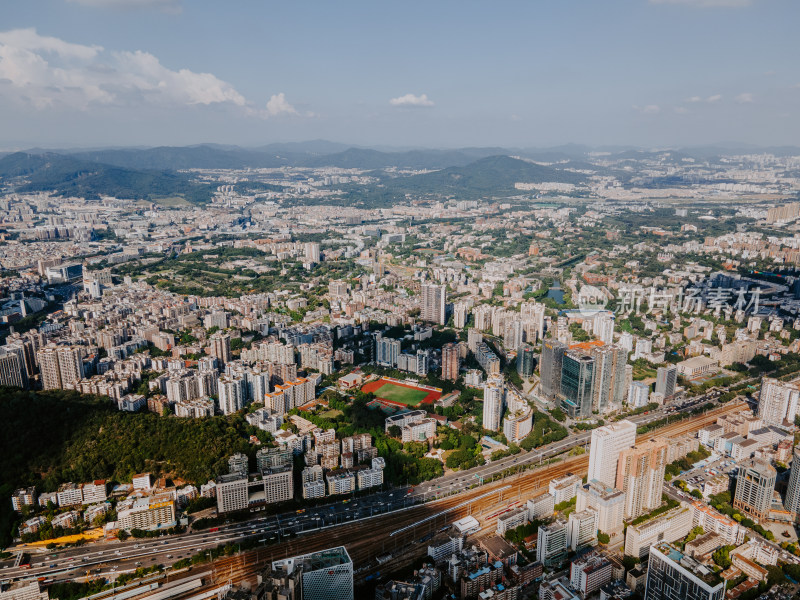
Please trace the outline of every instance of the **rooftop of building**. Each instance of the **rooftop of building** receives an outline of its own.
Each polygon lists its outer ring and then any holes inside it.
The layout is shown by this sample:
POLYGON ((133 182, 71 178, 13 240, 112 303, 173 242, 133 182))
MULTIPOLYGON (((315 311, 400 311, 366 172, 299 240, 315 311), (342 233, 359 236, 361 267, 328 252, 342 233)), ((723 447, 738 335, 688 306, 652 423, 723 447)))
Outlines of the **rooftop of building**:
POLYGON ((312 571, 341 565, 352 564, 352 561, 344 546, 340 546, 303 555, 296 556, 273 562, 273 568, 277 568, 288 567, 288 572, 291 572, 296 567, 302 566, 303 570, 308 571, 312 571))
POLYGON ((612 486, 610 486, 598 480, 594 479, 583 485, 584 490, 588 491, 597 495, 604 499, 609 499, 620 496, 624 497, 624 492, 612 486))
POLYGON ((714 572, 708 567, 695 560, 687 555, 671 543, 665 542, 660 542, 652 547, 651 550, 655 549, 674 563, 681 566, 693 575, 708 585, 714 586, 722 585, 722 581, 718 574, 714 572))
POLYGON ((485 538, 480 541, 480 545, 493 557, 502 559, 516 554, 517 550, 514 546, 498 535, 495 535, 485 538))

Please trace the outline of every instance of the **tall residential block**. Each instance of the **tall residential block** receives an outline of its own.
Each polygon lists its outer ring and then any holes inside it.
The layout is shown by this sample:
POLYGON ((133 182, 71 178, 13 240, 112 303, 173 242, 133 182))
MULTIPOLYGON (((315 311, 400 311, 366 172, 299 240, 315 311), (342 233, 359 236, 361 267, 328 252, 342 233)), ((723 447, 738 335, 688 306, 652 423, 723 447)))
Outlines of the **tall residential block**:
POLYGON ((421 320, 442 325, 446 324, 446 289, 444 285, 428 284, 423 284, 421 289, 422 295, 421 320))
POLYGON ((616 481, 618 459, 621 452, 634 446, 636 437, 636 424, 626 419, 618 422, 600 427, 592 431, 589 461, 588 481, 596 480, 610 487, 615 487, 616 481))
POLYGON ((483 411, 483 428, 493 431, 499 431, 501 424, 503 411, 505 403, 505 387, 502 378, 492 378, 487 381, 484 386, 483 411))
POLYGON ((613 539, 622 534, 624 526, 623 521, 624 517, 625 495, 621 490, 603 484, 596 479, 580 487, 577 491, 576 511, 583 511, 589 509, 593 510, 598 514, 597 530, 609 535, 613 539))
POLYGON ((563 520, 557 520, 552 523, 538 527, 538 534, 536 560, 541 563, 546 567, 550 567, 559 565, 566 559, 567 553, 567 522, 563 520))
POLYGON ((592 391, 592 410, 602 413, 620 409, 626 393, 626 375, 625 368, 627 361, 627 352, 621 347, 614 345, 605 345, 592 349, 591 354, 594 360, 592 391))
POLYGON ((458 346, 449 342, 442 347, 442 358, 441 363, 442 379, 452 381, 457 380, 459 375, 459 364, 460 362, 458 346))
POLYGON ((83 361, 84 349, 80 347, 48 345, 37 352, 37 359, 39 364, 43 389, 66 389, 73 386, 75 382, 83 379, 84 375, 83 361))
POLYGON ((5 386, 24 388, 28 388, 28 377, 24 362, 17 353, 5 351, 5 348, 0 348, 0 385, 5 386))
POLYGON ((597 512, 591 509, 587 509, 583 511, 576 511, 569 514, 567 530, 567 543, 569 550, 575 551, 597 545, 598 517, 597 512))
POLYGON ((215 333, 211 338, 211 354, 223 363, 227 363, 231 361, 232 357, 231 348, 231 340, 230 335, 221 333, 215 333))
POLYGON ((625 518, 634 518, 657 508, 661 505, 668 446, 665 440, 648 440, 620 453, 617 466, 616 487, 625 494, 625 518))
POLYGON ((655 392, 658 393, 663 394, 665 398, 669 398, 674 395, 677 381, 677 367, 673 365, 662 367, 658 367, 655 388, 655 392))
POLYGON ((321 255, 320 242, 307 242, 304 246, 305 263, 309 263, 316 264, 320 262, 321 255))
POLYGON ((755 521, 760 522, 768 518, 777 476, 777 471, 767 461, 760 459, 752 459, 740 465, 737 477, 733 506, 755 521))
POLYGON ((786 422, 793 425, 795 417, 798 413, 798 407, 800 399, 800 388, 797 384, 786 382, 771 378, 764 378, 761 386, 758 409, 758 416, 768 425, 782 426, 786 422))
POLYGON ((796 521, 800 515, 800 445, 794 447, 791 471, 784 504, 787 511, 794 513, 796 521))

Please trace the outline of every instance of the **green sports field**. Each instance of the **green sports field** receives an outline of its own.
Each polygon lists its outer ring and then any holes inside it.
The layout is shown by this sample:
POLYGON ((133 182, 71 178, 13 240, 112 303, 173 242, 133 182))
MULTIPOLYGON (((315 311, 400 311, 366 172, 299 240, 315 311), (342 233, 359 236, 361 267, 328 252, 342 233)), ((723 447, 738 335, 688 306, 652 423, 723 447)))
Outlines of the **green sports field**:
POLYGON ((415 389, 394 384, 390 382, 385 382, 379 389, 374 392, 375 396, 379 398, 412 406, 416 406, 424 400, 429 392, 424 390, 415 389))

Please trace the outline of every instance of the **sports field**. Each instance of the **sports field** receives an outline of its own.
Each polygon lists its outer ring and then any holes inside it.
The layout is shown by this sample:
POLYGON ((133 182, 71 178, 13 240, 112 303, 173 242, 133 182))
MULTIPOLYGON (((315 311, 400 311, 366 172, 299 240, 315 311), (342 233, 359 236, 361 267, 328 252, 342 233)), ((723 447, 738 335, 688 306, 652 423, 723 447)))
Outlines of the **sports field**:
POLYGON ((410 385, 387 380, 383 378, 376 381, 370 382, 363 386, 362 391, 372 393, 378 398, 386 401, 390 403, 408 406, 415 406, 425 402, 431 403, 441 397, 441 392, 433 391, 429 389, 423 389, 410 385))
POLYGON ((422 402, 429 392, 424 390, 401 386, 396 384, 387 382, 382 385, 376 393, 376 396, 383 399, 414 406, 422 402))

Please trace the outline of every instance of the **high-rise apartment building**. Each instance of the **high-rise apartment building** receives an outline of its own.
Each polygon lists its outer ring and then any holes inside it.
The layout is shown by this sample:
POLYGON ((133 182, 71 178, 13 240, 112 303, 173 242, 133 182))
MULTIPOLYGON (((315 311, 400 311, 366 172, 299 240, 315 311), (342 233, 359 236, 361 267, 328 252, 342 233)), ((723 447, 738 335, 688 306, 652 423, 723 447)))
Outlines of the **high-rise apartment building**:
POLYGON ((627 403, 629 407, 635 408, 639 408, 647 405, 649 401, 650 389, 649 384, 643 381, 633 381, 630 385, 628 391, 627 403))
POLYGON ((80 347, 48 345, 37 352, 37 359, 40 366, 41 378, 43 389, 67 389, 84 377, 83 359, 84 355, 84 349, 80 347))
POLYGON ((37 361, 39 364, 42 386, 44 390, 55 389, 61 389, 61 380, 58 362, 58 357, 55 346, 48 346, 37 351, 37 361))
POLYGON ((459 351, 457 345, 451 343, 443 345, 442 349, 442 354, 441 365, 442 379, 452 381, 457 380, 459 375, 459 351))
POLYGON ((655 392, 664 395, 664 398, 669 398, 674 395, 677 381, 677 367, 673 365, 662 367, 658 367, 655 388, 655 392))
POLYGON ((570 350, 564 354, 561 372, 561 391, 559 395, 561 408, 572 418, 585 418, 592 415, 594 371, 595 362, 593 357, 578 350, 570 350))
POLYGON ((221 330, 227 329, 229 326, 230 315, 228 312, 221 310, 214 310, 204 317, 203 324, 206 329, 211 329, 212 327, 216 327, 221 330))
POLYGON ((633 422, 625 420, 614 423, 597 428, 592 431, 589 460, 588 481, 596 480, 610 487, 615 487, 616 481, 618 459, 621 452, 634 446, 636 437, 636 426, 633 422))
POLYGON ((561 392, 561 376, 563 360, 565 354, 569 346, 557 340, 545 340, 542 345, 540 369, 541 389, 542 395, 549 399, 555 398, 561 392))
POLYGON ((244 408, 245 404, 245 383, 242 377, 237 377, 221 376, 218 382, 219 404, 221 412, 225 415, 230 415, 244 408))
POLYGON ((422 294, 421 319, 425 321, 443 325, 446 323, 446 289, 444 285, 430 284, 422 284, 421 289, 422 294))
POLYGON ((468 336, 467 340, 468 348, 473 354, 476 354, 478 350, 478 346, 483 342, 483 334, 478 330, 474 328, 470 328, 468 331, 468 336))
POLYGON ((505 387, 502 378, 493 378, 486 381, 484 387, 483 410, 483 428, 493 431, 497 431, 500 429, 503 411, 505 403, 505 387))
POLYGON ((401 340, 389 338, 382 338, 375 341, 375 361, 380 365, 393 368, 397 367, 398 362, 398 358, 402 352, 401 345, 401 340))
POLYGON ((794 447, 793 457, 791 465, 791 471, 784 504, 787 511, 794 513, 796 522, 800 516, 800 445, 794 447))
POLYGON ((576 511, 569 514, 567 529, 567 545, 570 550, 575 551, 579 551, 583 549, 597 544, 598 518, 597 512, 591 509, 587 509, 582 511, 576 511))
POLYGON ((526 437, 532 431, 533 413, 531 407, 525 406, 513 412, 509 412, 503 420, 503 432, 509 442, 518 443, 526 437))
POLYGON ((613 538, 623 533, 624 521, 625 493, 613 487, 605 485, 595 479, 580 487, 577 491, 576 511, 583 511, 589 509, 594 510, 598 516, 597 529, 613 538))
POLYGON ((321 258, 320 243, 316 242, 307 242, 304 247, 305 261, 307 263, 318 264, 321 258))
POLYGON ((565 559, 567 555, 567 522, 563 520, 559 519, 547 525, 540 526, 538 530, 537 551, 536 560, 541 563, 546 567, 551 567, 560 565, 565 559))
POLYGON ((664 440, 650 440, 623 451, 619 454, 615 487, 625 493, 625 518, 634 518, 657 508, 661 505, 668 446, 664 440))
POLYGON ((593 332, 596 338, 597 338, 605 344, 612 344, 615 324, 615 317, 613 313, 604 311, 595 315, 593 322, 593 332))
POLYGON ((469 305, 463 302, 454 303, 453 310, 454 326, 457 328, 463 328, 466 326, 469 316, 469 305))
POLYGON ((767 461, 760 459, 751 459, 740 466, 737 478, 733 506, 755 521, 760 522, 766 519, 769 515, 774 490, 777 476, 777 472, 767 461))
POLYGON ((602 413, 621 408, 625 393, 625 386, 626 382, 625 369, 627 361, 627 352, 620 347, 613 345, 605 345, 591 349, 591 354, 594 359, 593 382, 592 410, 602 413))
POLYGON ((686 555, 670 543, 662 542, 652 546, 650 550, 644 600, 722 600, 725 596, 725 583, 710 569, 686 555))
POLYGON ((771 378, 763 378, 761 388, 758 409, 758 416, 768 425, 782 426, 786 422, 793 425, 794 418, 798 413, 798 407, 800 399, 800 385, 771 378))
POLYGON ((0 385, 5 386, 18 387, 23 389, 28 387, 28 380, 27 373, 24 362, 16 352, 7 352, 4 348, 0 348, 0 385))
POLYGON ((83 359, 86 351, 81 347, 65 346, 58 346, 57 351, 62 388, 71 388, 74 383, 84 378, 84 370, 83 359))
POLYGON ((523 343, 524 337, 524 327, 522 321, 517 319, 507 321, 504 331, 503 344, 506 349, 513 351, 518 350, 523 343))
POLYGON ((224 364, 226 364, 231 361, 232 357, 230 339, 231 341, 230 335, 222 333, 215 333, 211 338, 211 354, 224 364))

